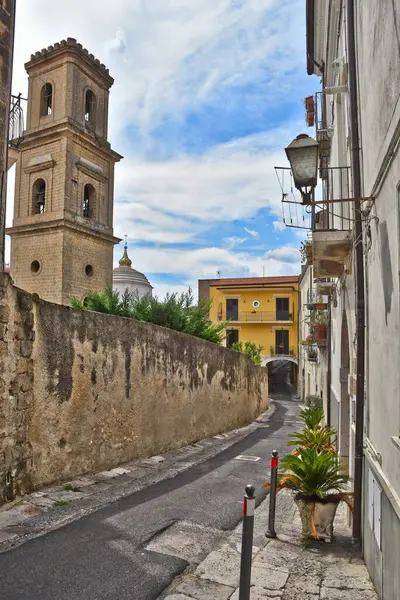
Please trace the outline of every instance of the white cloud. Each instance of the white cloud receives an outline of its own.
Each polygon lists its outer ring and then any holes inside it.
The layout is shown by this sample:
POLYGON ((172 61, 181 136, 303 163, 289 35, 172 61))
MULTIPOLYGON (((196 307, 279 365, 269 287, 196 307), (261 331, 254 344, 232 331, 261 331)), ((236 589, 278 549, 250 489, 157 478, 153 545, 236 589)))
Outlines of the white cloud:
POLYGON ((274 230, 284 231, 286 228, 286 226, 282 220, 276 220, 272 222, 274 223, 273 224, 274 230))
MULTIPOLYGON (((273 166, 284 160, 283 140, 290 139, 297 126, 295 122, 291 127, 273 130, 267 133, 253 135, 213 147, 199 156, 182 155, 162 161, 149 161, 137 156, 129 157, 116 166, 116 196, 124 200, 117 201, 114 216, 117 236, 126 233, 134 240, 137 233, 140 239, 150 239, 151 232, 157 231, 156 241, 160 241, 160 231, 169 231, 169 241, 186 242, 219 221, 226 221, 251 217, 261 208, 268 208, 277 216, 281 214, 280 191, 277 179, 273 175, 273 166), (143 214, 145 223, 134 223, 143 214), (147 237, 141 237, 144 230, 148 231, 147 237)), ((258 231, 244 228, 249 235, 257 237, 258 231)))
POLYGON ((277 249, 268 250, 264 255, 266 259, 271 260, 278 261, 279 263, 298 264, 300 260, 300 254, 298 248, 287 246, 276 248, 277 249))
POLYGON ((259 236, 259 232, 255 230, 251 230, 245 227, 244 229, 247 233, 253 237, 257 237, 259 236))
MULTIPOLYGON (((27 76, 23 66, 31 53, 69 36, 75 37, 109 67, 115 81, 110 97, 110 141, 116 150, 128 146, 124 160, 116 167, 115 186, 115 234, 121 237, 126 233, 135 243, 182 244, 195 241, 196 236, 204 237, 208 229, 219 222, 252 217, 261 208, 268 208, 277 218, 280 214, 280 191, 272 168, 277 164, 286 164, 283 148, 298 132, 301 124, 297 122, 212 147, 195 157, 178 151, 173 157, 167 141, 152 139, 153 130, 172 114, 183 119, 188 110, 194 111, 203 103, 217 103, 224 93, 254 83, 260 87, 260 94, 272 104, 281 102, 282 94, 288 95, 304 69, 304 37, 296 15, 303 13, 303 0, 284 1, 278 0, 119 0, 111 5, 107 0, 25 0, 17 6, 16 40, 13 91, 27 93, 27 76), (148 151, 156 142, 165 160, 148 160, 148 151), (127 143, 127 132, 130 127, 137 133, 134 152, 127 143)), ((233 251, 241 242, 232 235, 227 248, 202 248, 180 251, 163 248, 136 248, 134 262, 138 269, 147 272, 179 273, 186 282, 201 276, 214 276, 219 268, 223 275, 262 274, 263 265, 267 273, 281 274, 295 268, 294 264, 233 251)), ((8 202, 7 222, 11 220, 12 202, 8 202)), ((246 230, 255 238, 256 230, 246 230)))
POLYGON ((231 237, 224 238, 224 242, 228 245, 229 248, 233 248, 245 242, 248 238, 240 238, 235 236, 231 236, 231 237))
POLYGON ((122 54, 126 49, 126 37, 125 33, 123 29, 117 29, 116 33, 114 38, 106 42, 105 47, 107 52, 112 53, 122 54))
POLYGON ((140 269, 148 274, 152 272, 170 275, 180 275, 189 280, 196 280, 200 278, 212 278, 216 276, 217 271, 221 271, 221 277, 252 276, 262 276, 264 270, 266 276, 298 274, 299 268, 299 262, 287 261, 288 255, 283 254, 283 260, 275 256, 256 256, 243 252, 234 252, 228 249, 213 247, 190 250, 186 248, 184 252, 180 250, 168 248, 135 248, 133 258, 134 265, 140 265, 140 269))

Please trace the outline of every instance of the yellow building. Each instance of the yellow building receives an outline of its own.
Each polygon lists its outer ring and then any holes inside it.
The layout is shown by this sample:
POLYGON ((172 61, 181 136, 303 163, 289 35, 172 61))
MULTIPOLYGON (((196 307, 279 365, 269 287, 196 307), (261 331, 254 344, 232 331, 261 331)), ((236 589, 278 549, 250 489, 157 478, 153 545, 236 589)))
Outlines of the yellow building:
POLYGON ((298 344, 299 276, 282 276, 278 277, 267 277, 199 280, 199 298, 212 300, 210 315, 211 320, 215 322, 229 320, 226 330, 225 346, 229 347, 236 341, 246 342, 250 341, 263 346, 263 364, 267 364, 274 357, 285 355, 291 358, 297 358, 298 344))

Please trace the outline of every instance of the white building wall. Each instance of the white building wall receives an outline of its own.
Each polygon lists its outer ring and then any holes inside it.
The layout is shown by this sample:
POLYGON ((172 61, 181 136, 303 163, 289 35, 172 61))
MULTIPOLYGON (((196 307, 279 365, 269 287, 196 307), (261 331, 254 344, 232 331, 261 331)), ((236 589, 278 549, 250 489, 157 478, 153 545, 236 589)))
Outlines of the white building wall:
POLYGON ((131 294, 137 294, 141 298, 146 295, 152 295, 152 288, 148 285, 136 283, 135 284, 123 282, 119 282, 114 279, 113 282, 113 289, 117 291, 122 295, 124 294, 126 290, 131 294))

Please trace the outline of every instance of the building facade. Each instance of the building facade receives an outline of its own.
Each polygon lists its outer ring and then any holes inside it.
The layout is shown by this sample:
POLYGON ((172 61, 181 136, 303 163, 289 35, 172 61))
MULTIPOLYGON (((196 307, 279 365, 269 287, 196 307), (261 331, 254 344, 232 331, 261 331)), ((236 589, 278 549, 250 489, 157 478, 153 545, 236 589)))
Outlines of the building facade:
POLYGON ((322 287, 321 282, 315 282, 312 263, 311 261, 302 265, 302 270, 299 281, 299 347, 298 351, 299 369, 299 392, 300 400, 305 403, 309 403, 309 397, 313 396, 313 404, 318 397, 326 412, 327 408, 327 390, 328 380, 327 357, 329 349, 328 330, 328 299, 326 287, 322 287))
POLYGON ((29 77, 27 124, 18 148, 13 225, 6 231, 11 237, 11 271, 16 285, 47 300, 68 305, 73 295, 82 301, 89 291, 103 291, 106 286, 112 284, 113 247, 121 240, 113 236, 113 210, 114 166, 122 157, 112 150, 107 140, 109 89, 114 81, 105 66, 71 37, 33 55, 25 66, 29 77))
POLYGON ((323 90, 315 98, 316 133, 320 146, 323 200, 336 203, 322 203, 315 216, 312 239, 314 276, 334 278, 330 299, 331 328, 330 373, 327 395, 327 417, 338 430, 338 442, 341 458, 348 462, 350 474, 355 475, 355 465, 362 463, 362 540, 365 559, 380 599, 395 600, 399 599, 400 511, 400 303, 399 277, 400 267, 400 158, 398 151, 400 122, 400 7, 398 3, 331 0, 307 0, 307 50, 308 72, 322 78, 323 90), (364 413, 361 425, 362 447, 357 446, 358 415, 364 413), (362 221, 362 233, 355 234, 356 218, 362 221), (365 321, 365 337, 360 332, 359 324, 365 321), (362 248, 361 271, 356 263, 362 248))
POLYGON ((275 356, 289 356, 297 362, 298 334, 298 300, 299 276, 283 276, 281 277, 268 277, 204 280, 199 280, 199 298, 211 301, 210 319, 214 322, 229 321, 226 330, 224 345, 230 347, 235 342, 251 342, 263 346, 262 357, 265 364, 275 356))
POLYGON ((123 257, 119 261, 119 266, 113 269, 113 289, 123 295, 126 293, 135 295, 140 298, 152 295, 152 286, 144 274, 132 268, 132 262, 129 257, 127 243, 125 242, 123 257))

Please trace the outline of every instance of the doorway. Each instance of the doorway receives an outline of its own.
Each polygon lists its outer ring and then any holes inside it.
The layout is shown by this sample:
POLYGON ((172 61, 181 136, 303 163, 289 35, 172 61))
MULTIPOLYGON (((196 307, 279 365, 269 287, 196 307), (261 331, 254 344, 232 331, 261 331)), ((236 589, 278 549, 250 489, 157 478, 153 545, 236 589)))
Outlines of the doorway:
POLYGON ((275 354, 289 354, 289 330, 275 330, 275 354))

